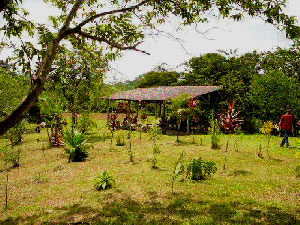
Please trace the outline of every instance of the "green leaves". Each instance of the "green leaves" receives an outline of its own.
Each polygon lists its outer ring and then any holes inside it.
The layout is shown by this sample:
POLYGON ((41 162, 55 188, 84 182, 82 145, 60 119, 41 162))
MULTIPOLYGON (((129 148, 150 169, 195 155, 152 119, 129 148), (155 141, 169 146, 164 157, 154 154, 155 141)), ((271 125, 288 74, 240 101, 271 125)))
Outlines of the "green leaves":
POLYGON ((212 173, 213 174, 216 173, 217 169, 216 164, 214 161, 204 161, 201 157, 197 159, 192 159, 189 164, 187 168, 187 177, 192 180, 203 180, 210 177, 212 173))
POLYGON ((65 141, 68 147, 66 150, 67 155, 68 153, 68 158, 69 162, 80 162, 84 160, 88 157, 88 153, 87 150, 89 147, 89 145, 87 145, 85 136, 81 133, 75 130, 73 134, 70 132, 69 131, 65 132, 65 141))
POLYGON ((115 180, 110 173, 111 172, 105 171, 101 174, 103 175, 99 175, 94 178, 94 185, 97 191, 98 190, 103 190, 113 188, 111 187, 115 184, 115 180))

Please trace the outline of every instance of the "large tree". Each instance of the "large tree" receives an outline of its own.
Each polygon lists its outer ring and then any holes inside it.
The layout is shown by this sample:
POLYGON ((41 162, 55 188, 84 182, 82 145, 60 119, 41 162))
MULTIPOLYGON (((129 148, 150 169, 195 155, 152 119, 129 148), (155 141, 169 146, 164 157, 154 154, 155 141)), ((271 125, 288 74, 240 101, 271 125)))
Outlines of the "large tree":
POLYGON ((47 0, 46 2, 58 8, 61 13, 58 17, 50 17, 53 24, 51 29, 42 24, 35 24, 26 20, 27 12, 19 8, 16 1, 10 0, 7 4, 3 4, 1 14, 5 22, 6 22, 2 28, 6 36, 12 41, 14 36, 21 38, 22 30, 27 30, 29 34, 38 38, 38 46, 28 42, 21 42, 18 54, 26 60, 21 60, 21 65, 26 73, 30 75, 32 79, 32 86, 28 94, 20 104, 7 118, 0 122, 0 135, 4 133, 10 128, 17 124, 28 111, 36 101, 38 97, 42 92, 47 81, 58 52, 62 46, 67 48, 71 48, 81 51, 87 51, 86 44, 95 48, 88 51, 110 51, 112 60, 120 51, 127 50, 146 52, 137 48, 143 40, 147 31, 155 28, 157 24, 162 23, 170 16, 174 15, 181 18, 183 24, 187 24, 203 22, 208 20, 206 12, 214 12, 218 15, 239 20, 245 15, 256 16, 263 16, 266 22, 278 25, 282 25, 281 28, 286 30, 287 34, 290 38, 296 38, 299 33, 299 29, 295 25, 295 18, 286 15, 282 13, 282 9, 285 5, 286 0, 230 0, 222 1, 200 0, 108 0, 104 1, 90 0, 47 0))

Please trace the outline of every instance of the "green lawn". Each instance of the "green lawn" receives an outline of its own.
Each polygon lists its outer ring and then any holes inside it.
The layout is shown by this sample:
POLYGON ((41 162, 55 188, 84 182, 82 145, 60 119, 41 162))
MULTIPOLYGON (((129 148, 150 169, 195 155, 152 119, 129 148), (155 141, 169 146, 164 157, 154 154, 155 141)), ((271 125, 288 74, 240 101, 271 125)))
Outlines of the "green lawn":
MULTIPOLYGON (((142 139, 137 132, 132 136, 134 163, 130 163, 126 146, 116 146, 114 139, 112 147, 109 139, 104 140, 102 133, 108 132, 105 126, 105 120, 97 120, 98 126, 88 137, 94 147, 90 150, 90 156, 85 162, 75 163, 67 163, 67 159, 63 148, 47 148, 46 132, 44 128, 41 134, 34 133, 31 128, 24 137, 24 142, 21 147, 21 167, 9 171, 8 198, 8 209, 5 210, 5 195, 6 173, 2 160, 0 166, 0 224, 24 224, 29 223, 40 224, 44 222, 64 223, 75 222, 88 222, 92 224, 208 224, 300 224, 300 178, 296 178, 295 169, 300 159, 296 157, 296 153, 300 151, 298 148, 278 148, 281 137, 272 137, 268 148, 266 138, 262 135, 222 135, 221 148, 216 150, 211 149, 209 135, 180 136, 181 143, 176 143, 176 136, 162 135, 158 143, 162 152, 158 156, 158 169, 151 169, 149 159, 152 152, 152 144, 147 133, 142 133, 142 139), (216 163, 218 170, 210 179, 200 182, 193 182, 180 178, 175 185, 175 194, 171 194, 171 175, 172 165, 184 150, 186 162, 193 158, 213 159, 216 163), (95 191, 93 184, 93 178, 104 171, 110 171, 117 182, 112 189, 103 191, 95 191), (263 158, 258 157, 260 143, 262 147, 263 158), (224 152, 227 140, 229 144, 228 151, 224 152), (225 156, 227 161, 223 170, 225 156)), ((300 146, 300 138, 290 138, 291 146, 295 147, 300 146)), ((6 139, 0 139, 0 144, 5 144, 6 139)))

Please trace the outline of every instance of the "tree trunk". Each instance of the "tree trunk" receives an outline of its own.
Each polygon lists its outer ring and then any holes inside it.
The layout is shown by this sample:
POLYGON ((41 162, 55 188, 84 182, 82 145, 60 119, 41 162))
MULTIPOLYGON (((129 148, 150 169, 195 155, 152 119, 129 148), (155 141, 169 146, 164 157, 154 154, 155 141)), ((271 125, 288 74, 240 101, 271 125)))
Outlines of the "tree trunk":
POLYGON ((35 83, 31 89, 29 93, 22 102, 5 120, 0 122, 0 135, 2 135, 11 128, 21 121, 21 120, 24 116, 30 109, 35 103, 37 100, 39 95, 43 92, 46 79, 50 71, 52 63, 54 59, 59 42, 62 38, 55 38, 49 45, 48 49, 48 53, 45 57, 42 65, 36 74, 41 75, 36 79, 35 83))

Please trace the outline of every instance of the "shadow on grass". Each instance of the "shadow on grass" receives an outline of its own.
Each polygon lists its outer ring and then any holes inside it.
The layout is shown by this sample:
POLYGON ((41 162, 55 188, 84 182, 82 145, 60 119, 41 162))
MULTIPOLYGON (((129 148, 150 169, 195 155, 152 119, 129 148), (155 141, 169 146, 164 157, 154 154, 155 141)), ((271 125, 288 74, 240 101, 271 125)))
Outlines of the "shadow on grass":
POLYGON ((103 201, 103 206, 100 208, 95 208, 78 204, 74 204, 66 207, 55 208, 54 212, 58 214, 52 222, 40 222, 48 213, 34 215, 26 217, 12 217, 5 219, 0 219, 0 224, 17 224, 32 223, 47 224, 65 224, 69 223, 84 224, 180 224, 184 223, 209 224, 257 224, 261 223, 266 224, 300 224, 300 221, 292 214, 276 207, 262 206, 255 203, 243 203, 235 201, 221 202, 200 201, 192 198, 191 196, 182 194, 170 195, 166 197, 167 203, 158 200, 158 196, 156 192, 148 192, 148 201, 143 203, 135 200, 128 196, 124 196, 117 198, 113 196, 109 196, 107 202, 103 201))
POLYGON ((88 142, 93 143, 99 142, 103 142, 111 139, 111 137, 105 137, 101 135, 97 134, 99 135, 92 134, 94 135, 90 135, 88 138, 88 142))

